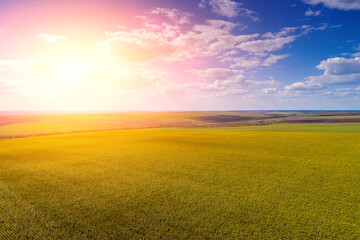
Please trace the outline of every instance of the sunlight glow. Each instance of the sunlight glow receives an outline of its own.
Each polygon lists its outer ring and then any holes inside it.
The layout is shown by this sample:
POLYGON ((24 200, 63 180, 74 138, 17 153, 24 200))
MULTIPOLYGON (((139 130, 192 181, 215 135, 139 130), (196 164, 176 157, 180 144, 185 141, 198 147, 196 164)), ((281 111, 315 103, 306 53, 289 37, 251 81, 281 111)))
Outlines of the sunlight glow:
POLYGON ((60 64, 59 69, 61 74, 66 78, 77 78, 85 76, 86 74, 87 69, 86 68, 86 64, 82 62, 70 62, 68 63, 60 64))

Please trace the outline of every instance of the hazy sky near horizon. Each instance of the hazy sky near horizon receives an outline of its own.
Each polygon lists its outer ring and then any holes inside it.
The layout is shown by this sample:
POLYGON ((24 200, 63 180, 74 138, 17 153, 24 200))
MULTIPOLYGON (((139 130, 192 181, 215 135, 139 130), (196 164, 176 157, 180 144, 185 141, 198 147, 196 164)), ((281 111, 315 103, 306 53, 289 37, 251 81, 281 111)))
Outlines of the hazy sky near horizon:
POLYGON ((0 0, 0 110, 234 110, 269 109, 360 109, 360 0, 185 0, 181 1, 169 0, 60 0, 34 0, 30 1, 10 0, 0 0))

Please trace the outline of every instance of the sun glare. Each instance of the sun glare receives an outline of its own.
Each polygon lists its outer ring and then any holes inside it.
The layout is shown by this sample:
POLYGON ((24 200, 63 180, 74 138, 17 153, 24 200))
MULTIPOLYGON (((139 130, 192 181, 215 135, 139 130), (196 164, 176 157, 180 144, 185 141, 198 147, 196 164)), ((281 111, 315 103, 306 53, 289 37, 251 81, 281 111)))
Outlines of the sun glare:
POLYGON ((86 67, 85 63, 81 62, 71 62, 67 63, 60 65, 60 72, 64 77, 69 78, 76 78, 83 77, 86 73, 86 67))

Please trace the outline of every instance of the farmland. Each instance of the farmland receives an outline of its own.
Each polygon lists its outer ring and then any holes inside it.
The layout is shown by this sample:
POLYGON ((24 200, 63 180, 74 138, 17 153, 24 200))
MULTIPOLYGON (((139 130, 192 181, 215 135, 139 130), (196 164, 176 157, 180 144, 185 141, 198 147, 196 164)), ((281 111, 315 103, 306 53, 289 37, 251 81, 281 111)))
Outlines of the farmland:
MULTIPOLYGON (((104 115, 78 115, 71 122, 72 115, 51 116, 31 116, 30 120, 3 125, 0 129, 4 127, 17 126, 13 131, 28 130, 30 135, 44 131, 87 131, 84 122, 91 123, 96 131, 90 132, 30 137, 0 140, 0 239, 321 239, 358 239, 360 235, 360 217, 359 213, 360 191, 360 123, 291 123, 250 125, 251 121, 271 120, 276 121, 284 119, 258 113, 149 113, 142 116, 136 112, 136 119, 145 119, 139 129, 103 131, 98 127, 106 121, 114 121, 114 116, 104 115), (193 125, 187 126, 183 123, 192 121, 193 125), (163 124, 160 128, 155 126, 154 122, 163 124), (164 124, 172 121, 179 125, 164 124), (213 124, 214 119, 223 121, 213 124), (82 122, 77 125, 70 125, 75 122, 82 122), (165 119, 161 114, 169 114, 165 119), (241 121, 246 121, 247 125, 242 125, 241 121), (39 126, 33 130, 29 126, 39 126)), ((339 116, 343 118, 356 118, 356 116, 339 116)), ((308 116, 312 118, 324 118, 324 116, 308 116)), ((123 116, 123 124, 128 118, 123 116)), ((293 114, 287 118, 297 118, 293 114)), ((325 116, 332 119, 338 116, 325 116)), ((21 117, 12 115, 15 119, 21 117)))
POLYGON ((348 123, 348 125, 360 122, 360 111, 347 111, 342 112, 338 111, 268 111, 235 111, 233 112, 141 112, 119 113, 44 113, 41 114, 27 113, 14 114, 8 113, 0 114, 0 138, 12 138, 58 134, 89 132, 117 130, 139 129, 150 128, 201 128, 238 127, 263 125, 270 125, 282 128, 280 123, 298 124, 309 123, 327 124, 336 123, 348 123))

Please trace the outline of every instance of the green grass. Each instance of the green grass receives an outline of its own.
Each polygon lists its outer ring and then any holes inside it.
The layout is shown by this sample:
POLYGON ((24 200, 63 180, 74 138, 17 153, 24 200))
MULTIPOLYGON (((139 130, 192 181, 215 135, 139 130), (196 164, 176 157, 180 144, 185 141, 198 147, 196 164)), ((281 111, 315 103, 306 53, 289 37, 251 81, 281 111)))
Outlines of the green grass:
MULTIPOLYGON (((89 133, 0 140, 0 239, 206 239, 360 239, 360 233, 360 133, 322 132, 327 124, 305 127, 316 132, 299 132, 300 125, 270 125, 266 131, 255 131, 251 127, 231 129, 154 129, 89 133)), ((339 129, 358 129, 358 125, 337 124, 339 129)))

